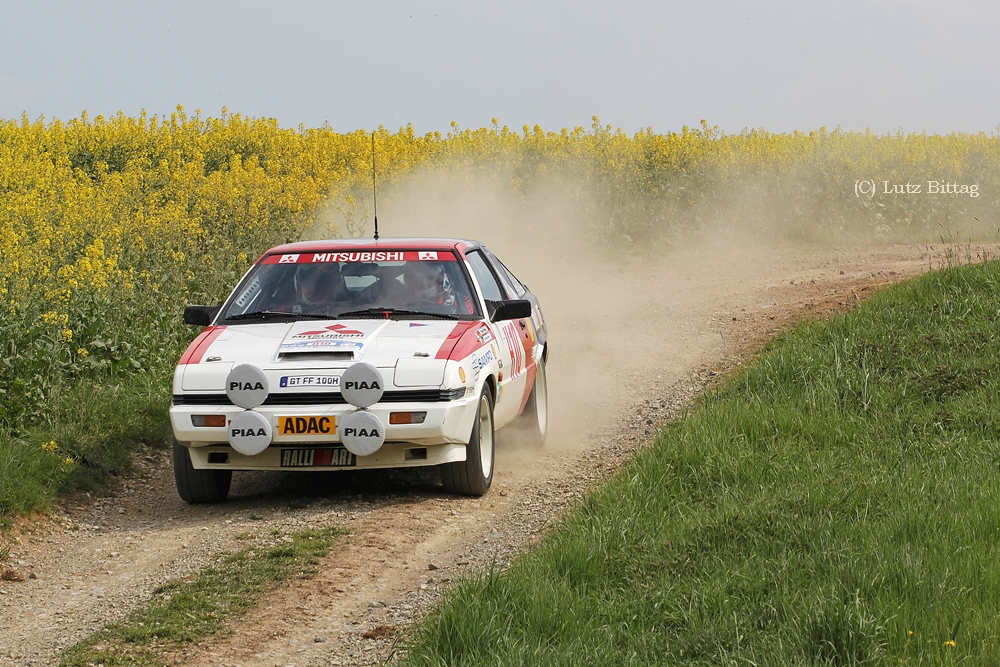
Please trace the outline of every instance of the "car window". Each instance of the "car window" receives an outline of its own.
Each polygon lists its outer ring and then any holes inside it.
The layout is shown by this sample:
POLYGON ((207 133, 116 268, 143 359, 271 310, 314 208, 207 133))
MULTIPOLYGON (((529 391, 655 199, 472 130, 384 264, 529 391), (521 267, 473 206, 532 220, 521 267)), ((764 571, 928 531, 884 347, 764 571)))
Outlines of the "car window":
POLYGON ((484 257, 479 251, 470 251, 465 254, 480 286, 482 290, 484 298, 490 300, 503 300, 505 297, 501 288, 491 270, 490 270, 484 257))
POLYGON ((359 317, 356 311, 370 309, 403 309, 431 315, 457 316, 461 319, 470 319, 478 314, 471 288, 457 256, 451 252, 429 251, 381 251, 377 252, 338 252, 267 256, 252 270, 228 304, 222 320, 243 318, 262 311, 295 315, 336 317, 345 312, 359 317))
POLYGON ((487 255, 497 275, 511 298, 523 298, 527 291, 523 285, 506 267, 497 257, 487 250, 487 255))

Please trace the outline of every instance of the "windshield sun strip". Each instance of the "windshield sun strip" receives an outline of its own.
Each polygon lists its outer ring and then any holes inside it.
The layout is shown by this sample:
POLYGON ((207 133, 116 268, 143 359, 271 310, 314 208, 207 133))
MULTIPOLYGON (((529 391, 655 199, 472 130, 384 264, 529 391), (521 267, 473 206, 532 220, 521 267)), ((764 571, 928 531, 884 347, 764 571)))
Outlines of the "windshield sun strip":
MULTIPOLYGON (((405 258, 402 262, 425 261, 411 255, 434 252, 437 262, 454 263, 453 281, 460 278, 471 302, 472 313, 454 312, 390 315, 391 319, 409 320, 416 319, 438 319, 455 320, 480 319, 482 311, 481 300, 475 282, 471 280, 464 256, 453 248, 431 251, 408 248, 384 251, 402 254, 405 258)), ((269 267, 283 266, 292 262, 281 260, 290 253, 269 252, 262 256, 244 276, 219 310, 222 315, 237 310, 237 306, 248 307, 261 304, 264 290, 252 284, 261 277, 261 272, 269 267)), ((232 324, 239 323, 239 319, 230 319, 235 315, 246 315, 242 320, 252 322, 270 319, 289 321, 300 319, 338 319, 336 314, 308 316, 293 312, 284 313, 280 316, 276 313, 259 317, 252 317, 246 313, 237 312, 219 319, 232 324)), ((317 265, 322 262, 300 261, 300 257, 321 255, 334 256, 348 252, 356 255, 364 254, 352 251, 332 251, 297 253, 294 265, 299 266, 317 265)), ((367 262, 356 261, 341 263, 341 265, 362 264, 367 262)), ((379 316, 355 315, 354 317, 366 319, 379 316)), ((272 291, 268 300, 274 301, 275 295, 272 291)))

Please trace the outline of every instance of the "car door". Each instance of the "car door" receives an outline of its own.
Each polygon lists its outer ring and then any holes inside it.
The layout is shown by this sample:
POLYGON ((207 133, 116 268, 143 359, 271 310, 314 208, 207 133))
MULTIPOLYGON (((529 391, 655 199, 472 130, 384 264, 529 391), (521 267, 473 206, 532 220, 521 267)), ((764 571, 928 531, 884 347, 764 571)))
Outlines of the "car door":
POLYGON ((532 358, 537 359, 535 355, 542 351, 534 348, 539 345, 544 347, 547 338, 545 325, 540 306, 536 297, 499 259, 484 247, 485 253, 502 285, 511 299, 528 299, 532 305, 532 316, 529 323, 533 330, 529 334, 530 341, 533 351, 532 358))
MULTIPOLYGON (((534 371, 533 347, 534 339, 530 322, 523 319, 488 323, 495 337, 499 354, 500 375, 497 379, 497 395, 495 399, 494 416, 497 427, 504 425, 516 417, 522 409, 534 371)), ((491 268, 485 255, 480 250, 473 250, 465 253, 485 300, 501 300, 510 298, 491 268)))

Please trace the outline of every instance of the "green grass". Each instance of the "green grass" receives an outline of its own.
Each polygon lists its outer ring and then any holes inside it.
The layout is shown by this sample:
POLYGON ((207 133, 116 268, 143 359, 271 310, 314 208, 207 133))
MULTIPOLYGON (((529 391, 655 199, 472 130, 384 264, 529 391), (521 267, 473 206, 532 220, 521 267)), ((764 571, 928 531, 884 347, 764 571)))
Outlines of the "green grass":
POLYGON ((851 312, 824 324, 804 325, 783 336, 723 388, 706 397, 620 473, 579 504, 558 529, 504 573, 490 572, 456 586, 413 640, 405 665, 1000 665, 1000 263, 944 269, 880 293, 851 312))
POLYGON ((117 475, 132 470, 132 454, 146 447, 161 448, 169 444, 170 377, 165 371, 134 375, 118 383, 85 381, 66 391, 56 393, 48 403, 49 410, 19 437, 0 432, 0 518, 47 509, 60 493, 77 490, 99 493, 105 491, 117 475))
POLYGON ((250 609, 271 583, 295 576, 312 576, 319 559, 327 554, 341 531, 333 527, 321 530, 297 532, 291 536, 291 541, 265 548, 249 548, 220 557, 217 564, 204 570, 193 579, 169 583, 156 589, 150 602, 121 621, 107 626, 65 652, 59 664, 63 667, 84 667, 101 664, 110 667, 118 665, 165 665, 167 653, 184 647, 220 630, 229 621, 250 609))

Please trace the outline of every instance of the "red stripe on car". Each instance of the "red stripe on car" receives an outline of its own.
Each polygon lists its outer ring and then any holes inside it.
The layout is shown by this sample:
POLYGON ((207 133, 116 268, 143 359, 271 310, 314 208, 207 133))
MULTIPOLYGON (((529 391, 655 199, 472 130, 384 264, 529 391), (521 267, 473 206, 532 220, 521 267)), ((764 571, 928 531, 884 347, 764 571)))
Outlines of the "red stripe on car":
POLYGON ((435 357, 437 359, 460 359, 469 354, 475 349, 482 345, 475 337, 475 333, 473 329, 484 324, 480 321, 463 321, 458 323, 442 343, 435 357), (466 347, 466 342, 471 334, 471 340, 477 344, 468 350, 463 356, 455 356, 459 353, 466 347), (463 343, 459 346, 460 341, 463 343))
POLYGON ((188 347, 179 361, 179 365, 199 363, 208 349, 214 341, 223 331, 227 327, 223 326, 209 326, 197 336, 188 347))

